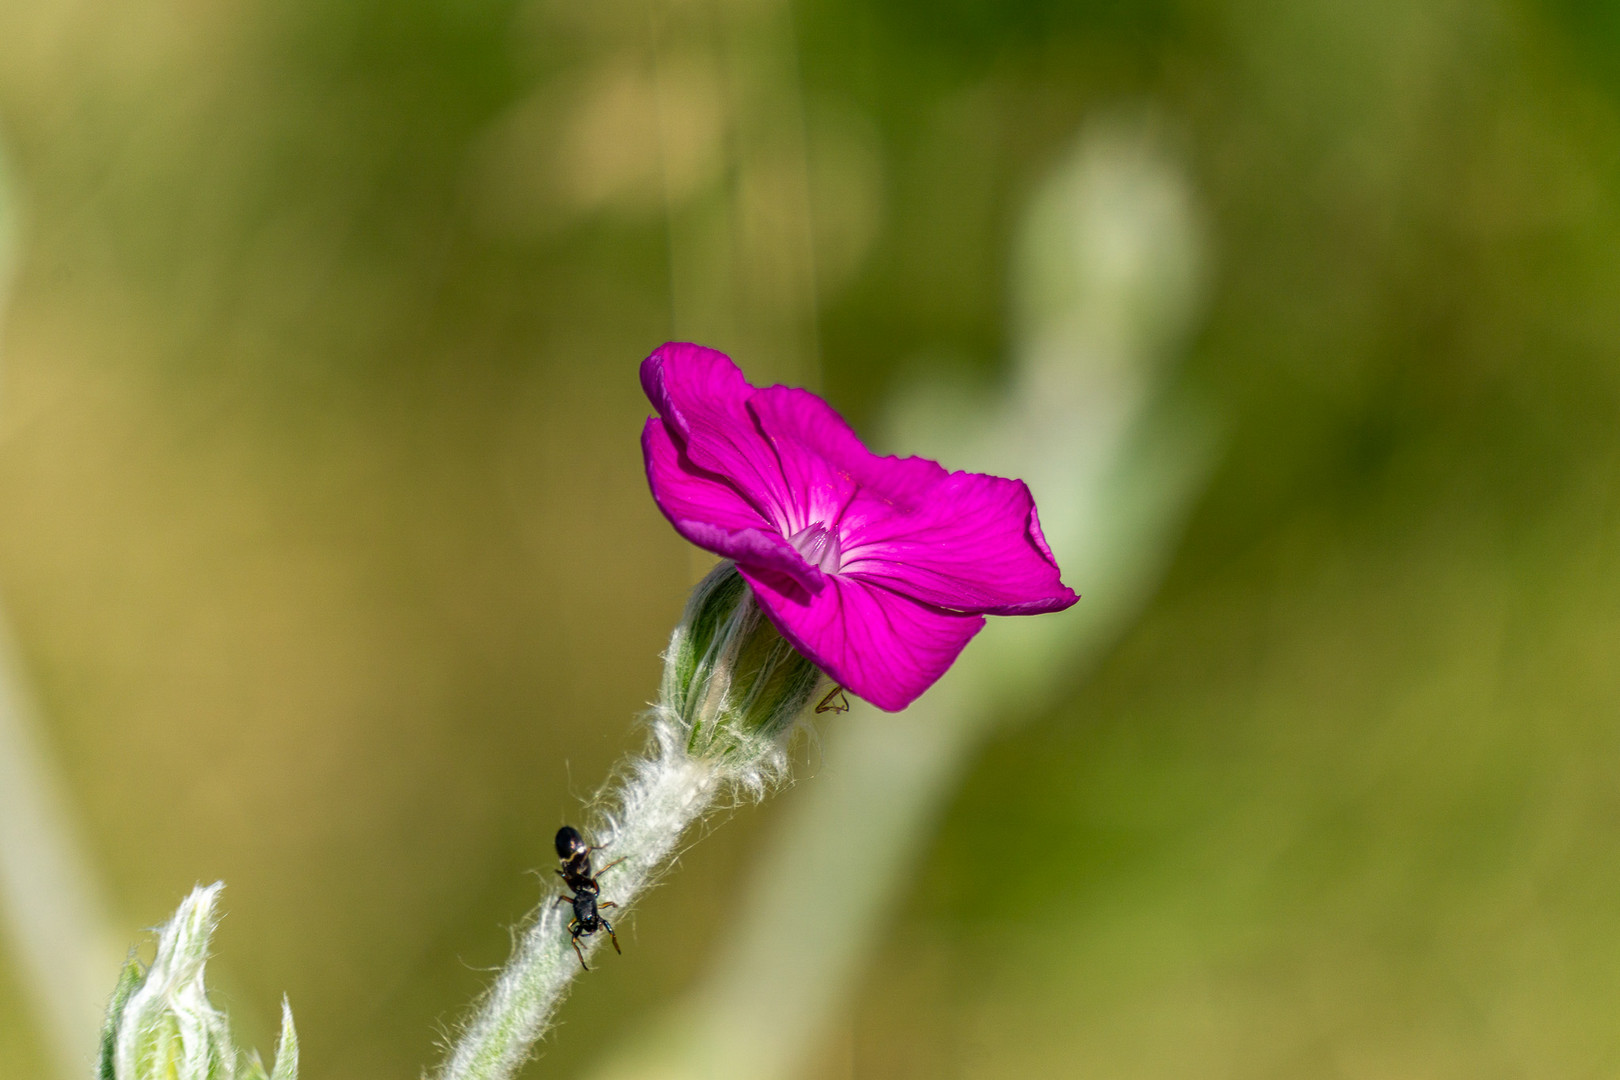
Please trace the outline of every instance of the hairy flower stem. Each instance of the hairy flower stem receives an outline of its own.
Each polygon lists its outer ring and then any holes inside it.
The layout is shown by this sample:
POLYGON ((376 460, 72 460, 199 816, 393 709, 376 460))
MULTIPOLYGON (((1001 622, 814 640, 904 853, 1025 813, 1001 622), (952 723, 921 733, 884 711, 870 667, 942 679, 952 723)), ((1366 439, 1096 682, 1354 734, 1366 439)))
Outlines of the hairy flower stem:
MULTIPOLYGON (((785 767, 787 741, 816 688, 819 672, 789 647, 761 615, 753 596, 730 563, 723 563, 695 589, 666 655, 660 699, 651 712, 651 751, 627 764, 600 801, 605 807, 591 839, 603 849, 600 866, 617 861, 601 878, 603 900, 618 905, 608 913, 615 921, 637 899, 676 852, 684 832, 723 797, 737 793, 761 797, 785 767)), ((467 1025, 438 1076, 439 1080, 508 1080, 525 1061, 581 968, 569 929, 572 912, 559 893, 546 899, 474 1018, 467 1025)), ((601 933, 578 942, 588 957, 601 943, 601 933)))
MULTIPOLYGON (((468 1025, 439 1076, 444 1080, 505 1080, 517 1071, 544 1030, 580 968, 568 927, 572 909, 549 898, 532 924, 526 929, 512 957, 474 1019, 468 1025)), ((711 806, 721 788, 719 771, 699 761, 677 757, 663 759, 655 769, 637 769, 638 788, 634 802, 626 805, 612 847, 613 857, 626 860, 604 875, 604 894, 620 906, 613 916, 628 908, 649 883, 653 870, 669 858, 685 828, 711 806)), ((582 949, 590 956, 601 935, 580 940, 582 949)))

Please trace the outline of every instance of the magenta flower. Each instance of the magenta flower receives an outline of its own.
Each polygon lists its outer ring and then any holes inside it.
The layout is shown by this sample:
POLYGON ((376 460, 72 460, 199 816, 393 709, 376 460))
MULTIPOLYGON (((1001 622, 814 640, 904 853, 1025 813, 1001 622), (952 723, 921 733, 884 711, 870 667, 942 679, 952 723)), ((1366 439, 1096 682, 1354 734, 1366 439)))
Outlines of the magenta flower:
POLYGON ((1062 610, 1075 602, 1043 537, 1032 497, 1022 481, 945 469, 927 458, 878 456, 867 450, 841 416, 812 392, 780 386, 755 389, 726 355, 699 345, 668 343, 641 364, 642 387, 661 417, 649 418, 642 436, 652 496, 680 534, 693 543, 735 561, 769 619, 790 643, 843 687, 887 711, 902 710, 937 680, 984 624, 984 614, 1019 615, 1062 610))

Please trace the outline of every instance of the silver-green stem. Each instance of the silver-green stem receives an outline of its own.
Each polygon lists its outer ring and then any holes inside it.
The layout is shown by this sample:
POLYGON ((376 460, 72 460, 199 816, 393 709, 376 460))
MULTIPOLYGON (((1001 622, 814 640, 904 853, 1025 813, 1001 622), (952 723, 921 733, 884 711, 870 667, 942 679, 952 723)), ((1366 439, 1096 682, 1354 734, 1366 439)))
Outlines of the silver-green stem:
MULTIPOLYGON (((569 928, 571 908, 550 898, 524 933, 515 952, 474 1019, 468 1025, 439 1076, 444 1080, 503 1080, 516 1072, 544 1031, 581 966, 573 950, 569 928)), ((621 910, 629 907, 649 883, 653 870, 670 858, 684 830, 711 806, 721 786, 718 769, 676 753, 660 760, 654 769, 639 770, 635 803, 625 806, 612 846, 614 857, 625 860, 612 870, 611 894, 621 910)), ((587 957, 599 943, 600 934, 580 940, 587 957)))
MULTIPOLYGON (((616 922, 673 857, 688 827, 712 809, 720 798, 735 793, 761 796, 784 771, 786 741, 817 686, 819 673, 775 633, 732 566, 724 562, 696 588, 667 651, 660 699, 651 712, 651 750, 628 764, 600 802, 604 806, 591 837, 614 863, 603 892, 618 907, 608 913, 616 922)), ((524 1063, 581 968, 569 926, 573 914, 560 892, 547 898, 521 937, 510 961, 456 1044, 437 1080, 507 1080, 524 1063)), ((601 945, 601 933, 578 939, 587 959, 601 945)))

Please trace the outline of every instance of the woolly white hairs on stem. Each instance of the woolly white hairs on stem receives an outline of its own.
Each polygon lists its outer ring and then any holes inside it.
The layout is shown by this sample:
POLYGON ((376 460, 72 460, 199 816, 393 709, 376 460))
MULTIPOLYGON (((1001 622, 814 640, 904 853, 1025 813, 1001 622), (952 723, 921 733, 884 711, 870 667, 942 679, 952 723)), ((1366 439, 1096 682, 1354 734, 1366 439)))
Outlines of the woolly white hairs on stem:
MULTIPOLYGON (((760 798, 786 773, 786 742, 821 676, 775 635, 729 564, 723 564, 696 589, 669 647, 659 701, 650 713, 650 753, 627 763, 599 801, 604 807, 596 833, 617 863, 604 890, 618 907, 615 916, 628 909, 672 859, 688 827, 716 808, 724 795, 760 798)), ((559 893, 548 897, 517 943, 514 954, 453 1049, 438 1080, 508 1080, 526 1060, 581 968, 568 927, 572 914, 559 893)), ((579 941, 587 957, 596 951, 601 934, 579 941)))
MULTIPOLYGON (((656 714, 653 724, 656 755, 633 762, 616 796, 617 812, 607 815, 612 857, 624 860, 613 867, 609 893, 621 911, 629 908, 673 855, 686 829, 714 807, 720 796, 729 790, 759 791, 772 769, 767 762, 750 769, 691 757, 684 750, 684 727, 656 714)), ((524 1063, 580 969, 568 927, 573 911, 557 897, 548 897, 474 1019, 468 1025, 440 1076, 444 1080, 506 1080, 524 1063)), ((594 954, 600 934, 580 941, 587 956, 594 954)))
MULTIPOLYGON (((573 912, 558 897, 548 897, 474 1019, 468 1025, 440 1076, 445 1080, 505 1080, 526 1060, 580 968, 568 927, 573 912)), ((692 759, 659 738, 663 748, 658 757, 637 763, 621 793, 621 809, 611 844, 616 857, 625 860, 613 868, 611 896, 621 909, 628 908, 671 854, 688 826, 708 809, 721 789, 721 770, 712 764, 692 759)), ((592 954, 598 942, 594 938, 580 940, 587 957, 592 954)))

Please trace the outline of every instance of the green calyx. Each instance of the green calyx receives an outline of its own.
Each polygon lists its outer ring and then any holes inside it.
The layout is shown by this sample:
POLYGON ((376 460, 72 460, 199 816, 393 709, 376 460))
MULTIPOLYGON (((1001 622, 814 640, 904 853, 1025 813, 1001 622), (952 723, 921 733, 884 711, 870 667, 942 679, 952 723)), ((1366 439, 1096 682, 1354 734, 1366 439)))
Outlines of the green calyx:
POLYGON ((751 589, 730 561, 722 562, 694 588, 666 656, 662 701, 678 717, 686 732, 686 750, 694 757, 740 762, 754 759, 776 747, 809 704, 822 673, 786 641, 763 614, 751 589))

